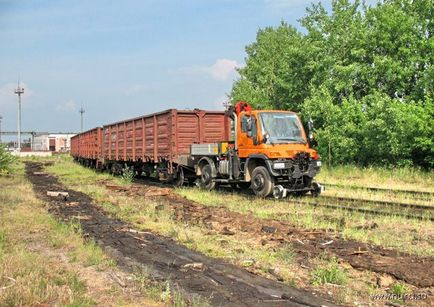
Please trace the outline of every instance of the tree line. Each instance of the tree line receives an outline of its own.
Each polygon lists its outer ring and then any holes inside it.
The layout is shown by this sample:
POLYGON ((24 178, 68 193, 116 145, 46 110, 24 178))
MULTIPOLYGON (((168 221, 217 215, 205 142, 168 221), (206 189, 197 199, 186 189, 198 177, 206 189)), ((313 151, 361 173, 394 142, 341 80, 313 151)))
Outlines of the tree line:
POLYGON ((259 30, 255 41, 246 47, 246 65, 239 69, 240 78, 236 80, 230 94, 231 101, 247 100, 256 108, 285 109, 299 112, 304 122, 311 118, 315 121, 318 148, 322 159, 331 164, 353 163, 361 165, 417 166, 430 169, 434 167, 434 15, 434 5, 432 0, 385 0, 369 7, 362 1, 333 0, 331 12, 327 11, 321 3, 313 4, 307 8, 305 16, 299 20, 303 30, 299 30, 283 21, 278 27, 269 27, 259 30))

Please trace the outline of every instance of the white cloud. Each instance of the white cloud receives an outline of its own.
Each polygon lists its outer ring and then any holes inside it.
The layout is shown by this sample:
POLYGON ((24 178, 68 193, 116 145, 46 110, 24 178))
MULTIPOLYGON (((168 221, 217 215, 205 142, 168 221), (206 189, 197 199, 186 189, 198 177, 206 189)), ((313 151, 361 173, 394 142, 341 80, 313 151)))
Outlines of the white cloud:
POLYGON ((239 66, 236 61, 225 59, 218 59, 213 65, 208 68, 209 72, 215 79, 222 80, 227 80, 229 77, 234 75, 236 71, 235 69, 239 66))
MULTIPOLYGON (((17 101, 18 101, 17 94, 14 92, 17 87, 17 83, 15 83, 9 82, 11 83, 7 83, 0 87, 0 106, 6 109, 11 106, 16 107, 17 101)), ((28 86, 26 83, 20 83, 20 87, 24 88, 24 92, 22 95, 22 104, 26 103, 27 99, 34 96, 35 94, 28 86)))
POLYGON ((56 111, 61 112, 69 112, 76 111, 77 109, 77 104, 72 100, 70 100, 62 104, 57 105, 56 107, 56 111))
POLYGON ((175 74, 192 75, 208 75, 217 80, 225 81, 232 77, 236 76, 236 68, 241 67, 241 65, 234 60, 224 59, 218 59, 215 63, 209 66, 196 66, 179 68, 173 71, 175 74))

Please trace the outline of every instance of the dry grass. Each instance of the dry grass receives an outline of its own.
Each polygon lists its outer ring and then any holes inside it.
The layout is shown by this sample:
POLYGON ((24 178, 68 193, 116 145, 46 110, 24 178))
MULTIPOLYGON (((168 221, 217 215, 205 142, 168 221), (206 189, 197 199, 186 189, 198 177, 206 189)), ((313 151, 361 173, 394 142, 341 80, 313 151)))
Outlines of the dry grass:
MULTIPOLYGON (((103 185, 94 183, 100 180, 110 180, 114 183, 120 184, 117 178, 111 178, 79 166, 67 160, 62 160, 46 169, 50 172, 56 173, 67 186, 91 195, 95 199, 95 203, 103 207, 106 212, 132 224, 136 229, 149 230, 173 238, 184 245, 212 257, 218 257, 254 272, 273 279, 276 274, 289 284, 304 288, 314 287, 323 293, 331 292, 338 301, 344 303, 367 300, 369 291, 376 286, 376 275, 368 271, 360 272, 351 268, 342 269, 341 264, 335 261, 329 265, 324 261, 320 264, 313 263, 311 270, 300 267, 290 246, 264 245, 258 240, 240 232, 230 236, 225 236, 202 227, 181 222, 174 219, 173 212, 164 200, 160 201, 122 195, 109 190, 103 185), (352 281, 347 285, 338 287, 327 282, 325 284, 317 283, 312 284, 312 276, 324 277, 326 281, 335 279, 341 282, 341 272, 345 272, 345 277, 352 281)), ((300 227, 313 228, 332 228, 342 232, 344 236, 358 239, 362 241, 373 240, 377 243, 391 241, 380 232, 372 232, 339 226, 334 219, 322 219, 323 214, 337 214, 331 211, 269 200, 253 199, 235 194, 216 192, 207 192, 192 188, 178 189, 180 194, 209 206, 226 206, 229 210, 245 213, 251 213, 260 218, 268 218, 285 219, 300 227)), ((366 217, 360 215, 352 218, 343 212, 338 212, 337 217, 343 216, 356 226, 367 222, 366 217)), ((402 219, 384 219, 383 229, 392 221, 401 223, 402 219)), ((423 241, 418 247, 417 252, 424 253, 422 246, 427 242, 423 241)), ((388 230, 385 235, 392 235, 392 231, 388 230)), ((396 237, 396 229, 393 236, 396 237)))
POLYGON ((300 204, 289 201, 276 201, 272 199, 262 199, 246 197, 235 192, 231 193, 218 191, 205 191, 194 188, 178 188, 178 193, 189 199, 208 206, 225 207, 234 212, 250 213, 259 218, 282 220, 306 229, 327 229, 339 232, 346 238, 364 242, 370 242, 374 244, 397 249, 406 252, 418 255, 434 256, 433 246, 434 230, 430 221, 422 221, 395 216, 371 216, 366 214, 326 208, 322 207, 314 207, 307 204, 300 204), (363 229, 365 225, 374 223, 378 226, 372 229, 363 229))
POLYGON ((92 242, 85 242, 80 233, 80 227, 77 223, 63 224, 58 222, 48 214, 43 203, 36 198, 29 183, 24 178, 23 165, 19 164, 12 175, 0 178, 0 306, 33 306, 46 304, 63 306, 126 305, 156 304, 151 300, 142 298, 130 297, 114 282, 108 279, 104 271, 116 271, 115 263, 106 256, 99 247, 92 242))

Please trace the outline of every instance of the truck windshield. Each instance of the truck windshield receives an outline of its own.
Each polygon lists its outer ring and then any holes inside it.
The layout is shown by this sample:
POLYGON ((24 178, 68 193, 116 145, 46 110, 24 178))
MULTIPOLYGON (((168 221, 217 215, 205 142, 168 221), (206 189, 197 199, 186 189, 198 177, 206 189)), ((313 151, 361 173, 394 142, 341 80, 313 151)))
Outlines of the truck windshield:
POLYGON ((299 122, 298 118, 295 114, 280 112, 261 112, 260 115, 262 130, 263 133, 269 135, 267 142, 272 143, 307 143, 303 134, 303 129, 299 122))

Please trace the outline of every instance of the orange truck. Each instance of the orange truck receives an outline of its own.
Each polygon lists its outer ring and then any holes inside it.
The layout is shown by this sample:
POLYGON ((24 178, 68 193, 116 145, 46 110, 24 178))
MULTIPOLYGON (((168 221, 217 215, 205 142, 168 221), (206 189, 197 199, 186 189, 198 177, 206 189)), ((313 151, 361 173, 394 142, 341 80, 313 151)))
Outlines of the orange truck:
MULTIPOLYGON (((224 183, 235 184, 242 188, 250 188, 258 197, 265 197, 272 195, 276 198, 283 198, 291 193, 301 195, 308 193, 317 196, 323 191, 323 187, 313 180, 321 167, 321 161, 317 151, 310 147, 304 128, 297 114, 289 111, 273 110, 253 110, 246 102, 238 102, 235 106, 228 109, 227 115, 231 119, 234 135, 232 142, 226 142, 210 144, 191 144, 191 155, 198 162, 193 165, 201 187, 212 190, 217 184, 224 183)), ((313 140, 312 127, 311 122, 309 126, 310 140, 313 140)))
MULTIPOLYGON (((246 102, 239 102, 234 106, 229 107, 227 111, 183 110, 172 109, 117 122, 93 129, 74 136, 71 140, 71 154, 77 162, 90 166, 108 170, 116 174, 121 174, 126 167, 133 169, 136 175, 151 176, 180 186, 187 181, 197 183, 200 187, 210 190, 221 184, 236 186, 242 189, 251 189, 259 197, 266 197, 272 195, 276 198, 283 198, 291 193, 301 195, 308 193, 317 196, 324 189, 313 180, 320 169, 321 162, 316 151, 310 147, 307 137, 299 118, 293 111, 253 110, 246 102)), ((312 137, 312 127, 308 129, 312 137)))

